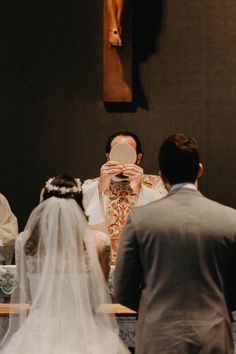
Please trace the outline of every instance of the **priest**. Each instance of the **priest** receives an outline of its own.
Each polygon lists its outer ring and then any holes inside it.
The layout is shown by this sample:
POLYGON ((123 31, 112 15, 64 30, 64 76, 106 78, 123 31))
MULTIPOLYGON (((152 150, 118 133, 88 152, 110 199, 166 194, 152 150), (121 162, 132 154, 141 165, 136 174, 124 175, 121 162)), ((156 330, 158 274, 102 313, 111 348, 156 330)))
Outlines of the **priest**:
POLYGON ((141 206, 164 197, 167 193, 164 185, 161 179, 158 175, 146 175, 140 165, 143 154, 141 143, 139 137, 134 133, 127 131, 121 131, 113 134, 109 137, 106 146, 106 158, 107 162, 101 166, 99 177, 94 179, 86 180, 83 185, 83 202, 86 214, 92 228, 108 233, 111 240, 112 250, 111 264, 115 265, 119 241, 121 233, 126 222, 129 211, 135 206, 141 206), (124 163, 114 159, 115 154, 110 153, 119 145, 129 145, 135 152, 135 160, 131 163, 124 163))

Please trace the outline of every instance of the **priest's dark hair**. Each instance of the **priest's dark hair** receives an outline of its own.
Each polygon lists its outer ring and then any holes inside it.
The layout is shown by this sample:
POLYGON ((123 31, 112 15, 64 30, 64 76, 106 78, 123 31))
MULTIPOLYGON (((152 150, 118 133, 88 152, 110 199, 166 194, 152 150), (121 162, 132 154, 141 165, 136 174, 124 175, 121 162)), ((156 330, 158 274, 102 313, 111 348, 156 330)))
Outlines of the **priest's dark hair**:
POLYGON ((137 154, 143 153, 142 147, 140 139, 135 133, 128 131, 120 131, 113 133, 108 139, 106 145, 105 151, 109 154, 111 149, 111 144, 114 139, 118 136, 125 136, 130 137, 134 139, 136 143, 136 150, 137 154))

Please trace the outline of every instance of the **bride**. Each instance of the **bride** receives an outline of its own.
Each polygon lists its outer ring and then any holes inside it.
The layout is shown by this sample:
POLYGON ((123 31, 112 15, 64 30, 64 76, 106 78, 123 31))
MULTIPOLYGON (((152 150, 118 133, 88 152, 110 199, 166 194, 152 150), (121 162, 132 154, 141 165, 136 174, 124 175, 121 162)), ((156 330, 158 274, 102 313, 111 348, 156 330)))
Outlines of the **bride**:
POLYGON ((55 178, 48 181, 45 186, 45 192, 50 195, 43 202, 32 211, 24 232, 18 236, 16 244, 16 260, 20 285, 17 292, 12 296, 12 303, 23 304, 29 304, 29 308, 24 305, 18 315, 11 313, 9 328, 7 333, 1 344, 0 354, 128 354, 129 352, 118 337, 118 330, 114 318, 104 310, 110 301, 106 288, 105 278, 100 267, 94 237, 89 228, 85 217, 77 202, 78 198, 81 199, 81 188, 78 182, 64 176, 64 181, 57 184, 55 178))

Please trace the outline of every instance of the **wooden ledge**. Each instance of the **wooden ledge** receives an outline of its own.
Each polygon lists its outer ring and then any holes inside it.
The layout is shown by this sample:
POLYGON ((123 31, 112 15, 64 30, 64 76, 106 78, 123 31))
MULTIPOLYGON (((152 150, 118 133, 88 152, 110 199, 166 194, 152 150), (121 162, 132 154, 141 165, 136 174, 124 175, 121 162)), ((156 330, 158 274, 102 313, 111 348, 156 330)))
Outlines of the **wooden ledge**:
MULTIPOLYGON (((104 304, 99 307, 97 313, 102 314, 102 313, 113 314, 118 317, 135 317, 137 314, 137 312, 130 309, 120 304, 104 304)), ((31 307, 29 304, 11 304, 3 303, 5 304, 0 304, 0 316, 3 315, 13 314, 17 314, 21 311, 29 311, 31 307)))
POLYGON ((135 317, 137 314, 137 312, 129 308, 117 303, 113 304, 104 304, 99 307, 98 312, 99 313, 104 313, 113 314, 119 317, 131 317, 129 316, 135 317))
POLYGON ((6 315, 11 313, 16 314, 17 314, 21 311, 29 311, 30 309, 30 305, 28 304, 11 304, 3 303, 5 304, 0 304, 0 315, 6 315))

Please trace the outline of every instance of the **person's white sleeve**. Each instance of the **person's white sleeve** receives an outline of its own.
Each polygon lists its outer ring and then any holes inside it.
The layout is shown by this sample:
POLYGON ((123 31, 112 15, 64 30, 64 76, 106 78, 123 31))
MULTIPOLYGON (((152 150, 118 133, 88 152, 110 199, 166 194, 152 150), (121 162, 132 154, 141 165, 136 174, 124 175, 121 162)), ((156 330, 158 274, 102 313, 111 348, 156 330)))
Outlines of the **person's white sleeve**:
POLYGON ((40 192, 39 203, 43 202, 43 197, 45 190, 45 188, 43 187, 40 192))
POLYGON ((159 179, 155 185, 155 186, 151 188, 143 184, 141 186, 140 192, 137 201, 136 206, 141 206, 149 203, 153 201, 158 200, 166 196, 168 192, 167 191, 161 179, 159 179))
POLYGON ((10 208, 9 204, 6 198, 1 194, 0 195, 0 246, 4 248, 4 252, 5 262, 7 264, 11 263, 12 258, 14 250, 14 245, 18 232, 18 227, 17 220, 15 216, 12 212, 10 208))
POLYGON ((25 258, 24 248, 25 242, 29 236, 29 232, 25 231, 21 233, 20 233, 17 238, 15 244, 15 258, 17 273, 18 282, 22 285, 22 298, 17 299, 25 303, 31 303, 31 297, 29 285, 29 281, 27 276, 27 272, 25 258))
POLYGON ((0 243, 0 265, 3 264, 5 264, 5 259, 4 246, 3 247, 0 243))
POLYGON ((105 219, 104 214, 103 208, 101 207, 100 196, 98 185, 98 180, 89 180, 84 183, 82 187, 83 193, 83 204, 85 211, 85 212, 89 219, 89 224, 92 225, 103 223, 105 219))

